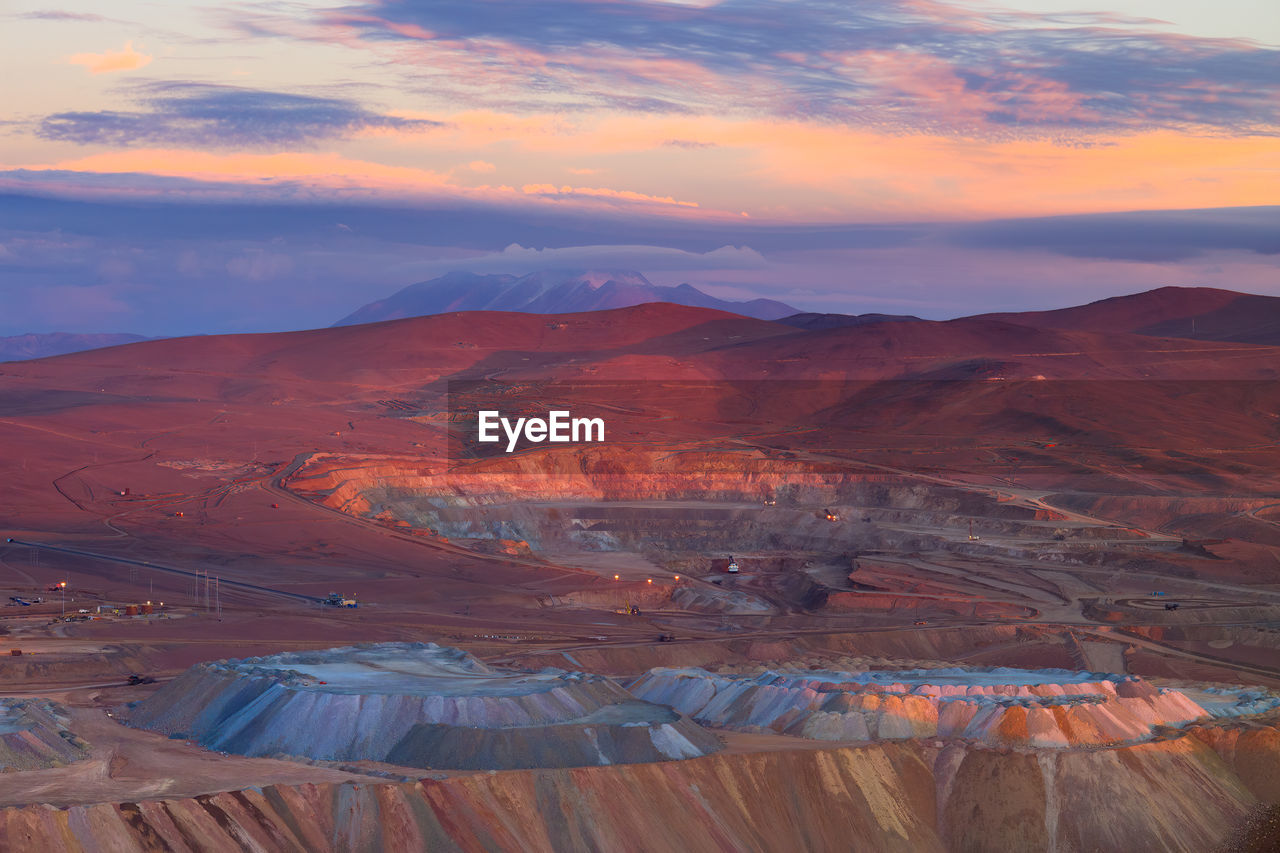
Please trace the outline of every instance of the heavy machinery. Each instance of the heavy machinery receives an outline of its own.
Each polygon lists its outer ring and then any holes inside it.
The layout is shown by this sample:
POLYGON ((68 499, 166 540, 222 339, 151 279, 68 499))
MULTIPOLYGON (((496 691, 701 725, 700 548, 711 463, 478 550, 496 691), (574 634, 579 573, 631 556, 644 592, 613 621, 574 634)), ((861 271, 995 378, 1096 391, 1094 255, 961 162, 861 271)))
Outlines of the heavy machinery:
POLYGON ((322 602, 325 606, 354 608, 358 608, 358 601, 353 597, 348 597, 336 592, 331 592, 322 602))
POLYGON ((156 679, 150 675, 132 674, 127 677, 127 685, 134 686, 155 683, 156 679))
POLYGON ((731 554, 726 571, 731 574, 738 574, 741 568, 731 554))

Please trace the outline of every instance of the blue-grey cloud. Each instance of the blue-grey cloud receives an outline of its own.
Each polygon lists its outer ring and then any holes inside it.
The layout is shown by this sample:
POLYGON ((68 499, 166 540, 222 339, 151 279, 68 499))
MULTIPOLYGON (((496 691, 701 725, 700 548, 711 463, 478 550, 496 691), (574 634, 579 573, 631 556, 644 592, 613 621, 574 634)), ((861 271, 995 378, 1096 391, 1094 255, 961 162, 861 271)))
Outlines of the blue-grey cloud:
MULTIPOLYGON (((773 297, 807 309, 859 312, 875 310, 940 318, 968 313, 1056 307, 1167 284, 1203 284, 1256 292, 1278 292, 1277 207, 1097 215, 957 224, 774 226, 752 223, 699 223, 617 212, 609 215, 461 203, 434 207, 289 201, 246 192, 242 201, 182 200, 178 179, 153 186, 162 194, 149 200, 79 199, 12 192, 0 196, 0 335, 37 331, 134 331, 150 335, 320 327, 410 283, 453 269, 527 271, 547 265, 635 266, 665 284, 734 285, 736 295, 773 297)), ((0 187, 38 180, 46 192, 59 176, 48 173, 0 173, 0 187)), ((68 188, 85 176, 65 174, 68 188)))
POLYGON ((42 10, 22 13, 14 17, 29 20, 71 21, 99 23, 112 20, 94 13, 76 12, 60 10, 42 10))
POLYGON ((993 221, 947 227, 942 234, 946 243, 967 248, 1045 251, 1070 257, 1157 262, 1181 261, 1219 250, 1241 250, 1264 255, 1280 255, 1280 206, 1173 211, 1122 212, 993 221))
POLYGON ((324 139, 346 136, 369 128, 424 129, 441 126, 439 122, 382 115, 350 100, 195 83, 171 82, 146 85, 137 92, 143 110, 125 111, 62 112, 43 117, 35 131, 43 139, 114 146, 169 145, 244 149, 285 146, 306 146, 324 139))
MULTIPOLYGON (((549 61, 535 70, 531 98, 550 92, 622 104, 633 98, 647 112, 665 103, 869 125, 890 129, 1011 135, 1051 135, 1087 131, 1196 126, 1271 133, 1280 128, 1280 50, 1244 40, 1199 38, 1158 32, 1146 21, 1085 14, 1046 16, 981 11, 924 0, 913 2, 826 0, 729 0, 704 6, 637 0, 369 0, 321 13, 324 24, 354 33, 370 44, 409 40, 434 42, 444 50, 462 43, 468 55, 501 57, 505 44, 545 54, 549 61), (674 60, 697 64, 728 82, 721 88, 667 80, 624 62, 600 62, 602 53, 612 58, 674 60)), ((250 16, 242 25, 265 33, 271 26, 250 16)), ((420 62, 435 62, 427 51, 420 62)))
POLYGON ((1280 255, 1280 206, 1107 213, 992 220, 968 223, 827 224, 776 224, 744 221, 674 221, 656 212, 553 209, 527 203, 502 204, 458 199, 404 205, 319 198, 307 186, 250 186, 173 177, 128 174, 88 175, 77 172, 16 170, 0 172, 0 229, 32 229, 126 241, 144 232, 158 239, 198 240, 212 234, 227 240, 253 240, 268 235, 325 244, 341 222, 343 231, 411 246, 450 246, 478 252, 498 252, 515 243, 533 249, 612 245, 648 245, 704 254, 724 246, 745 246, 764 253, 920 247, 1042 252, 1068 257, 1150 261, 1178 261, 1220 251, 1238 251, 1267 256, 1280 255))

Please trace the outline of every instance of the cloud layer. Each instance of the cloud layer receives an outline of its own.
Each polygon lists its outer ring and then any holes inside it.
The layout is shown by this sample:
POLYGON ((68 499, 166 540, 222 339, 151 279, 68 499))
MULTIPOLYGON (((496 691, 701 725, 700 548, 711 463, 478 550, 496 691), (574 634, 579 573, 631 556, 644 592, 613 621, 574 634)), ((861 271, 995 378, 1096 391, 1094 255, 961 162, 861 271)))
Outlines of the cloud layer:
POLYGON ((958 224, 914 224, 828 227, 686 222, 656 216, 592 215, 480 205, 406 208, 363 204, 84 201, 7 194, 0 203, 0 335, 38 331, 131 331, 154 335, 320 327, 402 287, 458 268, 483 273, 574 267, 639 269, 657 284, 689 283, 726 298, 773 297, 812 311, 912 313, 935 319, 987 311, 1052 308, 1169 284, 1207 285, 1280 295, 1275 271, 1280 208, 1065 217, 958 224))
POLYGON ((137 90, 136 97, 145 109, 130 111, 80 111, 51 114, 40 121, 36 132, 42 139, 118 147, 161 146, 241 149, 287 147, 308 147, 320 140, 347 136, 370 129, 418 131, 442 126, 440 122, 384 116, 349 100, 195 83, 173 82, 146 85, 137 90))
POLYGON ((242 25, 375 49, 410 46, 396 55, 398 63, 434 68, 433 87, 442 79, 470 97, 506 103, 518 96, 571 108, 606 107, 628 111, 763 114, 904 131, 1026 136, 1100 130, 1202 127, 1273 132, 1280 123, 1280 51, 1242 40, 1200 38, 1159 32, 1147 23, 1098 13, 1043 16, 971 8, 930 0, 805 0, 734 0, 694 5, 638 0, 376 0, 317 13, 309 28, 275 18, 266 6, 242 25))

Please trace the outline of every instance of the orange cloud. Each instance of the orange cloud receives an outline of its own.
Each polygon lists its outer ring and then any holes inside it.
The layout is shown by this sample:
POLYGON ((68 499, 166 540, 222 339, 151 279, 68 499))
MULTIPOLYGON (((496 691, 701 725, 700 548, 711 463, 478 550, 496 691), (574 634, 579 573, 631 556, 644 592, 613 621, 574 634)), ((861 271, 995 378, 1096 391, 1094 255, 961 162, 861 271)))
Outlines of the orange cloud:
MULTIPOLYGON (((655 198, 697 197, 703 209, 747 211, 757 218, 836 220, 947 218, 960 219, 1147 209, 1178 209, 1275 204, 1280 155, 1273 137, 1196 134, 1171 130, 1058 139, 979 138, 950 134, 902 133, 793 120, 741 119, 701 115, 673 116, 526 114, 469 111, 464 113, 404 115, 446 122, 431 138, 444 148, 480 153, 488 149, 524 152, 513 164, 518 180, 540 185, 557 172, 583 175, 592 158, 609 157, 610 173, 623 170, 635 192, 655 198), (665 144, 671 139, 696 139, 711 144, 707 149, 683 149, 665 144)), ((950 70, 927 61, 885 60, 877 72, 906 88, 948 81, 950 70)), ((1029 83, 1020 95, 1046 115, 1076 109, 1072 95, 1029 83)), ((987 94, 953 91, 952 116, 978 115, 994 106, 987 94)))
MULTIPOLYGON (((520 200, 527 203, 550 202, 551 198, 572 200, 587 207, 619 202, 671 206, 691 213, 700 206, 695 202, 613 188, 558 186, 550 184, 527 184, 518 190, 510 186, 465 186, 451 182, 449 173, 348 158, 336 153, 223 154, 188 150, 146 149, 103 153, 50 164, 16 166, 35 173, 44 170, 93 174, 148 175, 182 178, 225 186, 233 192, 248 186, 282 186, 301 190, 381 197, 440 198, 467 198, 498 202, 520 200)), ((697 216, 721 216, 721 212, 697 210, 697 216)))
MULTIPOLYGON (((471 110, 466 113, 407 115, 446 122, 424 143, 422 134, 391 130, 378 138, 362 137, 338 153, 219 154, 184 151, 117 151, 45 168, 169 175, 225 182, 278 183, 373 195, 441 195, 546 204, 643 204, 699 219, 748 213, 757 220, 851 221, 991 218, 1134 210, 1205 208, 1275 204, 1280 155, 1273 137, 1208 135, 1164 131, 1075 140, 969 138, 953 135, 902 134, 805 122, 697 116, 518 114, 471 110), (597 162, 610 174, 625 175, 627 189, 560 184, 565 174, 587 175, 597 162), (507 186, 462 186, 465 175, 483 173, 500 156, 507 186), (664 143, 692 137, 715 145, 712 149, 682 149, 664 143)), ((888 63, 881 72, 914 83, 943 69, 888 63)), ((1057 93, 1048 92, 1043 101, 1045 110, 1058 109, 1057 93)), ((981 109, 975 104, 957 104, 957 109, 981 109)))
POLYGON ((791 125, 768 128, 744 127, 731 135, 732 143, 752 148, 756 176, 787 191, 770 194, 803 205, 807 187, 812 200, 823 199, 832 212, 822 218, 857 216, 859 210, 891 217, 978 218, 1149 209, 1178 209, 1276 204, 1275 182, 1264 179, 1280 168, 1280 153, 1272 137, 1208 137, 1164 131, 1094 140, 1076 145, 1045 140, 986 141, 951 137, 914 135, 903 136, 791 125))
POLYGON ((99 74, 135 70, 147 65, 153 60, 152 56, 136 51, 130 40, 121 51, 107 51, 101 54, 83 53, 75 54, 67 58, 67 62, 84 66, 91 74, 99 74))
POLYGON ((594 197, 653 203, 683 207, 695 208, 699 206, 697 202, 678 200, 669 196, 657 196, 631 191, 606 188, 576 187, 565 185, 558 187, 551 184, 526 184, 521 188, 524 193, 530 195, 561 195, 594 197))

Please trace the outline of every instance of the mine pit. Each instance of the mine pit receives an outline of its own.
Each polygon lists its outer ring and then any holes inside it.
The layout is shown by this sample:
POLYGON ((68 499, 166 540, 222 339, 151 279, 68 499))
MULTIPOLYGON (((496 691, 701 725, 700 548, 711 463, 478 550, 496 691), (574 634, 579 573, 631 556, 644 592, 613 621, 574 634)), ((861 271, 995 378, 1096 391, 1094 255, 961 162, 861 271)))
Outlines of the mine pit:
MULTIPOLYGON (((1116 580, 1114 566, 1131 566, 1154 575, 1186 574, 1180 539, 1048 507, 1040 498, 974 490, 751 452, 632 454, 636 473, 623 475, 605 451, 572 451, 535 460, 546 476, 529 476, 534 457, 459 465, 446 470, 408 460, 351 456, 317 458, 302 466, 284 485, 300 496, 346 514, 417 535, 429 535, 478 554, 519 558, 587 571, 606 581, 655 584, 657 596, 590 587, 556 597, 553 604, 628 612, 639 598, 645 612, 778 617, 806 613, 841 619, 1027 621, 1047 618, 1112 622, 1129 617, 1096 611, 1116 580)), ((1162 624, 1195 617, 1149 608, 1132 622, 1162 624)))

